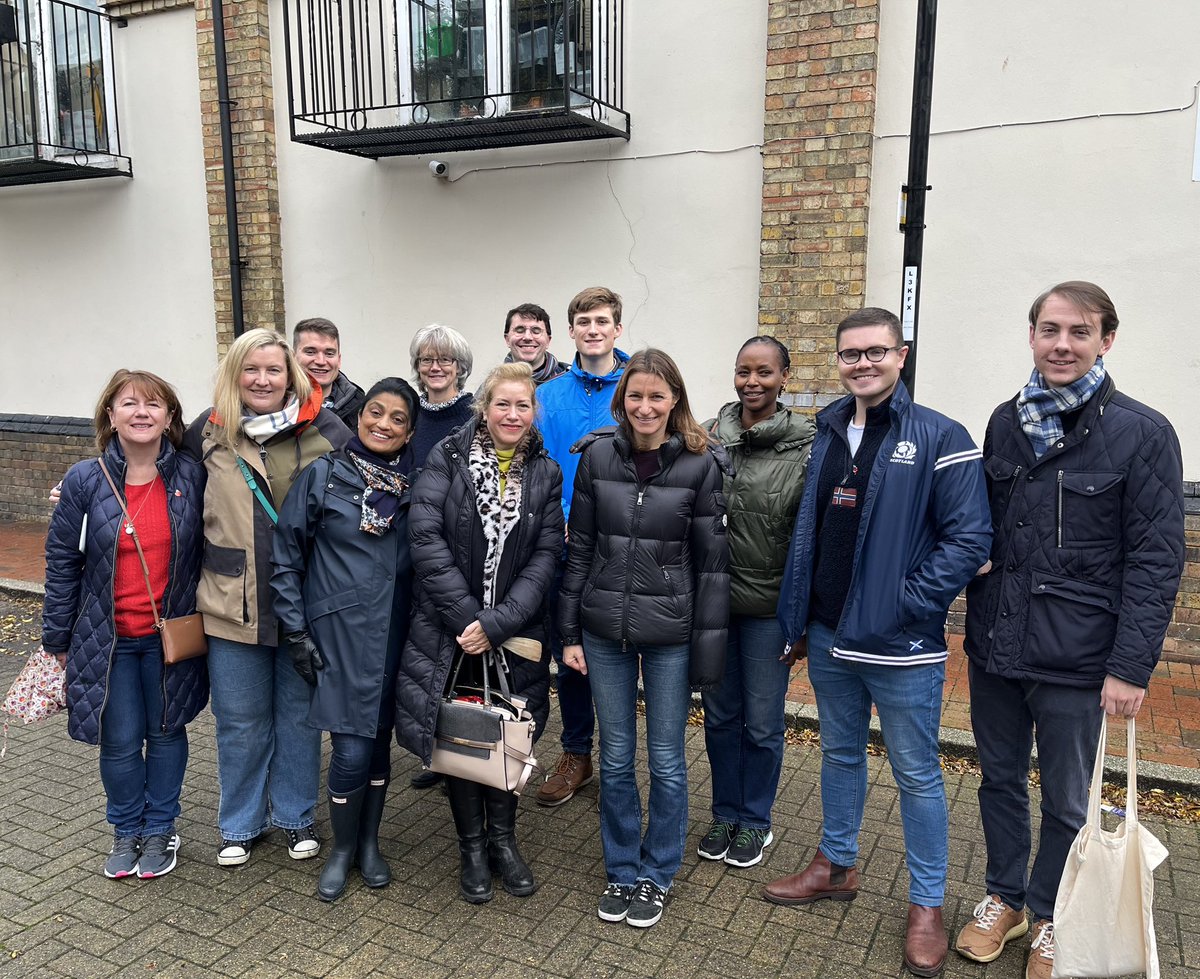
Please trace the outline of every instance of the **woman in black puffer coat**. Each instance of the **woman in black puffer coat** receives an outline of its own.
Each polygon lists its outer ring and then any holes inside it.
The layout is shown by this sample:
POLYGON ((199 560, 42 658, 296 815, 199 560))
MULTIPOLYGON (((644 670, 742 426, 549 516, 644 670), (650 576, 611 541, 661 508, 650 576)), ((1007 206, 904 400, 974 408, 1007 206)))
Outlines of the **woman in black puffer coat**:
MULTIPOLYGON (((507 655, 511 692, 525 697, 540 733, 548 716, 548 667, 545 604, 562 547, 561 471, 545 450, 534 426, 534 385, 528 364, 504 364, 489 373, 477 397, 478 423, 463 426, 433 448, 414 486, 410 511, 410 544, 416 587, 408 640, 401 657, 396 694, 396 739, 429 765, 439 701, 446 690, 453 662, 460 647, 466 655, 460 682, 481 680, 482 654, 518 636, 541 642, 543 654, 537 662, 507 655)), ((515 843, 516 795, 452 777, 446 780, 461 851, 461 892, 468 902, 481 903, 492 899, 492 872, 500 873, 505 890, 517 896, 531 895, 537 886, 515 843)))
POLYGON ((647 348, 629 360, 611 405, 619 427, 590 434, 573 448, 583 454, 576 474, 569 529, 569 556, 560 598, 559 619, 567 665, 589 675, 600 729, 601 831, 608 883, 599 903, 600 918, 648 928, 659 921, 671 883, 681 864, 687 825, 687 776, 683 739, 692 687, 707 688, 720 682, 724 671, 729 600, 725 503, 721 490, 724 455, 692 417, 678 367, 664 352, 647 348), (641 803, 635 775, 637 684, 640 669, 644 690, 650 775, 649 822, 644 836, 641 827, 641 803))

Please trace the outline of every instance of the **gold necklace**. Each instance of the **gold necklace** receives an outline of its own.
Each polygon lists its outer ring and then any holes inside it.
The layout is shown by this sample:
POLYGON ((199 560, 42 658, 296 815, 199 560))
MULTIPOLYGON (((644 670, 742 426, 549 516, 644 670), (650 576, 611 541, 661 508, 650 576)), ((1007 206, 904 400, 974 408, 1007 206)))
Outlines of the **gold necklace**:
POLYGON ((124 532, 128 535, 134 534, 134 521, 144 508, 148 500, 153 494, 153 487, 159 477, 157 473, 147 486, 146 492, 137 511, 133 514, 127 514, 126 520, 124 526, 124 532))

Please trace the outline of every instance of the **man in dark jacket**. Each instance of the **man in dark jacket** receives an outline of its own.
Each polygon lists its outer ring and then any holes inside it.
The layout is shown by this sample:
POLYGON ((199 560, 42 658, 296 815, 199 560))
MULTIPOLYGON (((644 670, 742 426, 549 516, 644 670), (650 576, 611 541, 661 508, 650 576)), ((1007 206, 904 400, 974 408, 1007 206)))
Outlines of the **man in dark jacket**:
POLYGON ((917 976, 934 976, 941 970, 949 947, 941 916, 948 862, 948 814, 937 749, 946 653, 944 626, 949 605, 987 559, 991 534, 980 451, 959 423, 912 402, 898 376, 908 353, 895 314, 869 307, 849 316, 837 327, 838 369, 849 396, 822 410, 780 596, 778 614, 785 638, 794 652, 806 648, 821 728, 823 829, 818 852, 805 870, 768 884, 762 895, 775 904, 802 905, 826 898, 847 902, 858 895, 857 850, 867 784, 866 745, 872 705, 876 707, 898 789, 910 879, 904 965, 917 976))
POLYGON ((365 401, 364 391, 340 371, 341 356, 339 329, 326 318, 315 317, 298 321, 293 332, 293 350, 300 365, 322 389, 324 407, 333 411, 352 432, 356 431, 359 413, 365 401))
POLYGON ((1102 361, 1114 342, 1119 321, 1110 297, 1093 283, 1074 281, 1054 286, 1035 300, 1028 318, 1035 368, 1027 386, 992 413, 983 448, 995 536, 988 570, 969 586, 966 636, 973 725, 983 776, 978 798, 987 847, 986 894, 957 938, 956 949, 967 958, 985 963, 998 957, 1007 941, 1027 933, 1026 906, 1035 921, 1026 971, 1027 979, 1050 979, 1054 952, 1053 909, 1066 855, 1086 816, 1089 778, 1105 713, 1133 718, 1140 708, 1172 614, 1185 558, 1181 451, 1173 428, 1161 414, 1118 392, 1102 361), (1027 875, 1031 841, 1027 780, 1035 730, 1041 776, 1042 816, 1036 859, 1027 875))
POLYGON ((569 369, 549 351, 552 335, 550 318, 545 309, 534 303, 522 303, 507 312, 503 338, 510 351, 504 362, 526 362, 531 367, 535 384, 540 385, 559 376, 569 369))

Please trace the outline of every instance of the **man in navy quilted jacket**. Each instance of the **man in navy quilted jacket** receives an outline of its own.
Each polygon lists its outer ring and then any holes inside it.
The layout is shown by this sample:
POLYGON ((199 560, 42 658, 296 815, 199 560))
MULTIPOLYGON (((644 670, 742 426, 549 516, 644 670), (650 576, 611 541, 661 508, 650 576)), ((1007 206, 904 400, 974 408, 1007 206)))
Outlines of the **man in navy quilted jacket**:
POLYGON ((1185 557, 1181 450, 1174 431, 1164 416, 1118 391, 1102 360, 1115 342, 1118 320, 1112 300, 1098 285, 1072 280, 1052 287, 1036 299, 1029 313, 1029 339, 1035 366, 1027 386, 992 413, 984 444, 984 459, 995 539, 987 571, 969 585, 966 635, 973 728, 983 775, 978 797, 987 847, 986 893, 956 941, 956 950, 969 959, 986 963, 999 957, 1006 942, 1029 932, 1026 909, 1035 922, 1025 975, 1030 979, 1050 979, 1054 954, 1054 904, 1067 853, 1086 816, 1089 779, 1105 714, 1133 718, 1140 708, 1172 615, 1185 557), (1031 844, 1027 775, 1035 736, 1041 775, 1041 829, 1032 870, 1027 873, 1031 844))
POLYGON ((910 881, 904 964, 915 975, 932 976, 941 971, 949 945, 941 914, 948 867, 948 813, 937 748, 946 660, 945 621, 950 603, 987 560, 991 533, 980 451, 961 424, 911 401, 899 375, 908 353, 897 317, 886 309, 864 308, 843 319, 837 330, 838 371, 849 395, 821 411, 780 596, 778 618, 793 653, 807 647, 809 678, 814 690, 821 729, 823 826, 818 851, 806 869, 766 885, 762 896, 775 904, 802 905, 825 899, 852 901, 858 892, 857 853, 867 785, 866 745, 873 704, 876 708, 897 785, 910 881))

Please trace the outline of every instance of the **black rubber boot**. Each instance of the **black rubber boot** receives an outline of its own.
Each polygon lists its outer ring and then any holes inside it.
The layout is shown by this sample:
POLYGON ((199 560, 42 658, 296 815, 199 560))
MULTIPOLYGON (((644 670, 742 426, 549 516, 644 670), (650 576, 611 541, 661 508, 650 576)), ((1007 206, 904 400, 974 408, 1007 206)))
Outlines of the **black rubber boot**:
POLYGON ((481 904, 491 900, 493 896, 492 880, 487 858, 487 844, 483 788, 476 783, 454 777, 446 777, 446 782, 450 804, 459 840, 460 858, 460 889, 465 901, 474 904, 481 904))
POLYGON ((357 847, 357 861, 364 883, 371 888, 385 888, 391 882, 391 869, 380 852, 378 837, 389 781, 388 776, 372 776, 366 787, 361 810, 357 847))
POLYGON ((518 800, 514 793, 490 787, 484 789, 488 821, 488 864, 492 872, 500 875, 505 891, 515 896, 525 897, 534 893, 538 886, 529 867, 518 850, 515 832, 515 822, 518 800))
POLYGON ((343 796, 337 794, 336 798, 344 798, 345 802, 335 802, 335 793, 329 792, 329 803, 330 821, 334 839, 332 847, 320 874, 317 890, 320 900, 331 902, 337 900, 344 891, 349 873, 354 863, 358 844, 360 816, 366 789, 364 785, 343 796))

